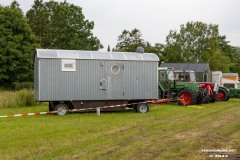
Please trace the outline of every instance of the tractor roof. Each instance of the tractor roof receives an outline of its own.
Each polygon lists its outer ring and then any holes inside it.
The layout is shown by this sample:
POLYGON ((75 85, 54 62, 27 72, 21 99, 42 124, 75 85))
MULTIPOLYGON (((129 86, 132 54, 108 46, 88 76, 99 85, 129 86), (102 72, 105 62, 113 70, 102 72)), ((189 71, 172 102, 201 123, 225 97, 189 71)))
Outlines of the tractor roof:
POLYGON ((191 70, 195 72, 203 72, 208 71, 209 67, 209 63, 163 63, 159 66, 162 67, 171 67, 175 69, 176 70, 191 70))

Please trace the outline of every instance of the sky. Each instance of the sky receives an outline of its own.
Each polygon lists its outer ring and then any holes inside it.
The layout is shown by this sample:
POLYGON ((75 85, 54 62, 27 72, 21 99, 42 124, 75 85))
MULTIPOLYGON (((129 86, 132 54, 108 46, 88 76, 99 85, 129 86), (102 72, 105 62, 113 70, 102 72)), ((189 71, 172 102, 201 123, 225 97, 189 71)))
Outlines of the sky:
MULTIPOLYGON (((240 0, 67 0, 67 2, 81 7, 86 19, 93 21, 95 25, 93 31, 94 36, 98 37, 104 46, 103 50, 107 50, 108 44, 112 49, 117 43, 118 37, 122 32, 125 29, 130 31, 135 28, 139 29, 141 31, 143 40, 150 42, 153 46, 156 43, 161 43, 165 44, 166 37, 171 29, 179 31, 180 25, 185 24, 190 21, 200 21, 209 24, 211 23, 219 25, 219 34, 227 37, 226 41, 230 41, 229 45, 240 46, 240 0)), ((34 0, 17 0, 20 5, 20 7, 25 14, 30 9, 33 4, 34 0)), ((13 0, 0 0, 0 4, 4 6, 9 5, 13 0)), ((62 3, 65 0, 54 0, 62 3)), ((42 0, 45 2, 49 0, 42 0)))

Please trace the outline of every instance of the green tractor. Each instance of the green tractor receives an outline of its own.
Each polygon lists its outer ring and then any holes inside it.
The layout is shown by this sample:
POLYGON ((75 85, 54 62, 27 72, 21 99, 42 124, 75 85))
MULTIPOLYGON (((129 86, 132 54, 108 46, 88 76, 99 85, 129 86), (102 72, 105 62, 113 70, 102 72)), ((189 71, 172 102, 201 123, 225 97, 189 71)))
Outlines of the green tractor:
POLYGON ((240 88, 231 88, 227 89, 229 90, 229 97, 232 98, 240 98, 240 88))
POLYGON ((197 103, 199 88, 199 84, 195 82, 177 82, 174 77, 174 69, 172 68, 160 68, 158 69, 158 73, 159 93, 159 98, 178 98, 178 104, 181 105, 194 105, 197 103))

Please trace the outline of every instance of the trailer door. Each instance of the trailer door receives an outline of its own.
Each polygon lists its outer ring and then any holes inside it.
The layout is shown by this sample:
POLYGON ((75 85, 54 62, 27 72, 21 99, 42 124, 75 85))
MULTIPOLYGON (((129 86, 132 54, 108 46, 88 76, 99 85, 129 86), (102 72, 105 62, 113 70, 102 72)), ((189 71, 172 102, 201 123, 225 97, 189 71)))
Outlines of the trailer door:
POLYGON ((111 100, 119 99, 123 99, 124 97, 124 67, 123 62, 119 61, 110 61, 109 60, 107 69, 108 71, 108 80, 107 78, 108 84, 108 99, 113 99, 111 100))

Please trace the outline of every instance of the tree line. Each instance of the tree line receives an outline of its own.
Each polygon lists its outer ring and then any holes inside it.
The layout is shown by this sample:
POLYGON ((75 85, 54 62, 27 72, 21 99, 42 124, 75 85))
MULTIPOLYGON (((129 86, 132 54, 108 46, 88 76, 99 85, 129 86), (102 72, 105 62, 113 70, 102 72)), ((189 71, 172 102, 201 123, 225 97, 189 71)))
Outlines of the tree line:
POLYGON ((116 47, 112 49, 115 51, 122 51, 135 52, 137 46, 141 46, 145 48, 145 52, 151 52, 157 54, 159 57, 161 62, 182 62, 180 63, 194 62, 198 63, 203 62, 208 62, 212 71, 232 72, 236 73, 240 73, 240 48, 235 46, 231 46, 227 40, 226 42, 226 36, 219 35, 218 25, 212 24, 208 24, 201 22, 188 22, 184 25, 181 25, 179 31, 175 30, 170 30, 166 38, 166 44, 156 43, 152 46, 149 42, 142 39, 142 35, 140 30, 136 28, 130 31, 126 30, 123 31, 118 38, 118 41, 116 47))
MULTIPOLYGON (((35 0, 30 10, 24 15, 18 2, 15 0, 8 6, 0 6, 0 87, 12 87, 12 86, 32 84, 33 80, 33 61, 35 48, 64 49, 89 50, 98 50, 103 48, 103 46, 98 38, 93 35, 92 31, 94 27, 94 22, 87 20, 82 12, 82 8, 66 2, 56 2, 52 1, 46 2, 42 0, 35 0)), ((157 43, 153 45, 142 38, 141 30, 135 28, 129 31, 124 29, 118 38, 116 46, 111 50, 114 51, 135 52, 137 47, 142 46, 145 50, 145 52, 149 52, 157 54, 162 62, 209 62, 211 70, 219 70, 225 72, 235 72, 240 73, 240 47, 230 46, 225 36, 219 34, 218 25, 212 24, 208 24, 201 22, 188 22, 180 26, 179 31, 175 30, 170 30, 166 38, 166 44, 157 43)), ((110 50, 110 45, 107 49, 110 50)))

